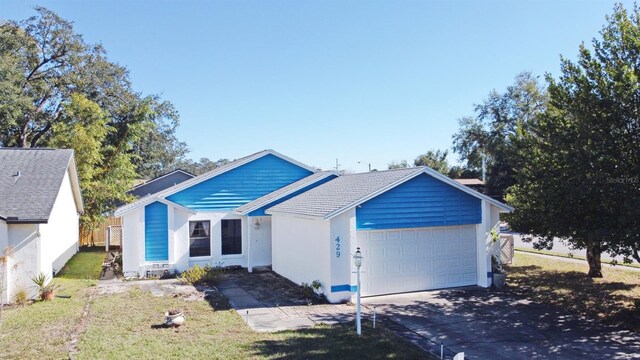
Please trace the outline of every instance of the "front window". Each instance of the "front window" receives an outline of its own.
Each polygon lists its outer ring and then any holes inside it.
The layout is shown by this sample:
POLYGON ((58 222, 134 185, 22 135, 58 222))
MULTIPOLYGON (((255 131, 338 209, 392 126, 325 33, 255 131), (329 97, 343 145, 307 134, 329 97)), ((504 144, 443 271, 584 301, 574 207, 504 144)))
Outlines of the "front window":
POLYGON ((227 255, 242 254, 242 247, 241 224, 241 219, 235 219, 233 220, 222 220, 221 223, 222 255, 227 255))
POLYGON ((211 245, 210 236, 210 221, 189 221, 190 257, 210 256, 211 254, 210 243, 211 245))

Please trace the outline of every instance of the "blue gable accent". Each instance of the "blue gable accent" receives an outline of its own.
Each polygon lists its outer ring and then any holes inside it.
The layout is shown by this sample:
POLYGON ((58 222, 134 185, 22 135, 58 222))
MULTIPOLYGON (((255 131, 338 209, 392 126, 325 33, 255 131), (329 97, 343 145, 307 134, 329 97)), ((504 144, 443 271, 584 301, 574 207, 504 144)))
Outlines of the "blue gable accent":
POLYGON ((260 158, 183 190, 167 198, 171 201, 196 211, 220 211, 231 210, 305 177, 311 174, 312 172, 272 154, 268 154, 260 158))
POLYGON ((426 174, 422 174, 362 204, 356 208, 356 229, 375 229, 408 228, 473 224, 481 223, 481 200, 454 187, 426 174))
POLYGON ((287 200, 316 187, 329 181, 337 177, 337 175, 331 175, 324 178, 320 180, 297 191, 293 192, 293 193, 282 198, 272 202, 266 205, 247 214, 249 216, 271 216, 266 214, 265 215, 265 210, 287 200))
POLYGON ((145 261, 164 261, 168 260, 168 212, 167 205, 159 202, 155 202, 145 206, 145 261))

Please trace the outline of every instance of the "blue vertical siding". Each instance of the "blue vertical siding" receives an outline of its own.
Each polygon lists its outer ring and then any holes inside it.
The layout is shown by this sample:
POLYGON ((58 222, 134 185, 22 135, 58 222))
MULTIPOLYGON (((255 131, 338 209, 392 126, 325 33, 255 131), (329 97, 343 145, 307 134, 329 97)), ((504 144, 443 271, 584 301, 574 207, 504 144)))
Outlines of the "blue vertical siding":
POLYGON ((476 224, 481 222, 481 200, 454 187, 426 174, 422 174, 362 204, 356 210, 356 229, 381 229, 427 227, 432 226, 446 226, 470 224, 476 224))
POLYGON ((266 205, 247 214, 249 216, 271 216, 266 214, 265 215, 265 210, 300 194, 314 188, 331 180, 337 177, 337 175, 331 175, 324 178, 297 191, 278 200, 272 202, 266 205))
POLYGON ((167 198, 171 201, 197 211, 221 211, 234 209, 291 183, 310 175, 313 172, 273 155, 269 154, 253 161, 172 195, 167 198))
POLYGON ((145 261, 164 261, 168 260, 168 212, 167 205, 159 202, 155 202, 145 206, 145 261))

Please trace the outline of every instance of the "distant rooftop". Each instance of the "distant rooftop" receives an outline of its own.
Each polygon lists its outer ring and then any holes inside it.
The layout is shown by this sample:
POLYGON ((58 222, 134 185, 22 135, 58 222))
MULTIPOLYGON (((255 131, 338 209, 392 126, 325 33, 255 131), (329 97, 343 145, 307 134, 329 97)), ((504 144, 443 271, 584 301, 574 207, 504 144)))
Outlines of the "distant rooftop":
POLYGON ((485 181, 484 183, 482 180, 474 178, 470 178, 472 179, 453 179, 457 182, 463 185, 470 186, 476 186, 485 185, 485 181))

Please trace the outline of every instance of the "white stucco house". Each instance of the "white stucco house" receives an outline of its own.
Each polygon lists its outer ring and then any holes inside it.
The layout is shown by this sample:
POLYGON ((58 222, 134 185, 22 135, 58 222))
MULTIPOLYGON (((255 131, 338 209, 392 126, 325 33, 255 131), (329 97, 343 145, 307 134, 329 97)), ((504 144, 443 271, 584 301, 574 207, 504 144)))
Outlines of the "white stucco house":
POLYGON ((30 149, 0 148, 0 253, 7 261, 0 268, 4 290, 1 302, 12 302, 17 290, 25 289, 33 297, 37 293, 31 278, 39 273, 43 273, 51 277, 79 250, 79 216, 83 210, 83 206, 74 157, 73 150, 59 149, 30 149))
POLYGON ((489 286, 491 282, 490 230, 499 223, 499 213, 511 211, 510 207, 471 189, 431 169, 424 167, 343 175, 330 171, 319 171, 272 150, 263 150, 119 208, 114 215, 123 217, 123 268, 126 276, 146 276, 154 272, 172 269, 182 271, 195 264, 239 265, 251 271, 255 266, 271 266, 274 271, 297 283, 319 280, 328 299, 333 302, 349 300, 355 290, 355 271, 351 257, 358 246, 363 254, 362 292, 365 296, 469 285, 489 286))

